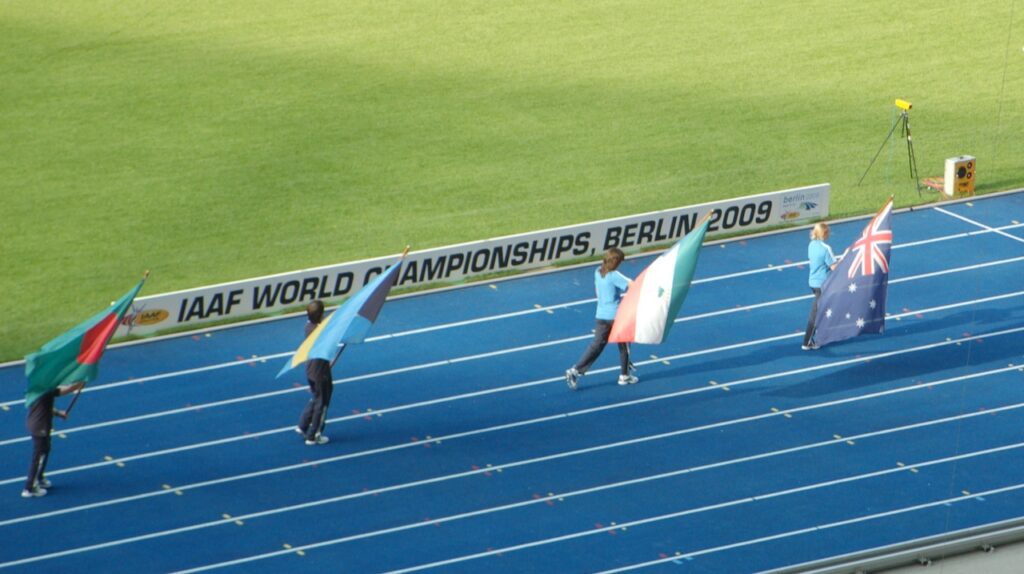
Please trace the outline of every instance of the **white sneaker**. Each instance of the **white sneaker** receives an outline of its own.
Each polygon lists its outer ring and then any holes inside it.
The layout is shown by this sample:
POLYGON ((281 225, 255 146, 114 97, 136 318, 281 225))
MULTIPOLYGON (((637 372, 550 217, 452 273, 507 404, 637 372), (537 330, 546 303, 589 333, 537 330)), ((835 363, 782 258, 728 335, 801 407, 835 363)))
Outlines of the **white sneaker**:
POLYGON ((315 445, 321 445, 329 443, 329 438, 324 435, 317 435, 314 440, 305 440, 305 444, 310 446, 315 445))
POLYGON ((638 376, 630 375, 620 375, 618 381, 618 385, 624 386, 626 385, 635 384, 639 382, 638 376))
POLYGON ((37 486, 42 488, 47 489, 51 488, 52 484, 48 479, 44 478, 36 481, 37 486))
POLYGON ((578 379, 581 375, 575 367, 573 367, 565 371, 565 376, 568 387, 572 390, 577 390, 578 379))
POLYGON ((25 498, 41 497, 47 495, 47 490, 43 488, 37 486, 31 490, 26 489, 22 491, 21 496, 25 498))
POLYGON ((294 430, 297 434, 304 435, 305 435, 305 433, 301 428, 297 427, 295 427, 294 430))

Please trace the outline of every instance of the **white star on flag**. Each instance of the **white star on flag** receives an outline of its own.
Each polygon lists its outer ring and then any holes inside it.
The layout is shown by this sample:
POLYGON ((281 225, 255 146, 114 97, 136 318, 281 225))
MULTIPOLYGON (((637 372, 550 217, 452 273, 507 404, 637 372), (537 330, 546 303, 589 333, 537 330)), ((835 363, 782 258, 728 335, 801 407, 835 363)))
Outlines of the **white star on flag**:
POLYGON ((827 318, 831 318, 832 314, 833 313, 831 309, 827 309, 826 312, 826 316, 827 318))
POLYGON ((850 313, 846 313, 845 315, 845 319, 849 319, 851 318, 851 314, 850 313))
POLYGON ((872 299, 872 300, 869 301, 869 306, 871 309, 875 309, 877 304, 876 305, 876 301, 872 299))
POLYGON ((859 328, 863 328, 865 324, 865 322, 863 318, 858 318, 858 320, 856 322, 857 327, 859 328))
POLYGON ((857 288, 855 283, 851 283, 848 288, 848 289, 850 293, 854 293, 855 292, 857 288))

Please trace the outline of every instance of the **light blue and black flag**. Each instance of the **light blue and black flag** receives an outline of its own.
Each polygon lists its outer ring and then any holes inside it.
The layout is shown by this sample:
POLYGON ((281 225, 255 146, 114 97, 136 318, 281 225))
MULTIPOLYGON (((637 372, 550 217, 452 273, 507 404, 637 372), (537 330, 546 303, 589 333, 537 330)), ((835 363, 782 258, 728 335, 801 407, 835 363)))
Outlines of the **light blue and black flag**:
POLYGON ((343 345, 363 342, 370 328, 376 319, 392 287, 396 282, 405 256, 408 252, 408 246, 401 259, 347 300, 312 332, 278 374, 277 378, 310 359, 320 359, 331 361, 339 354, 343 345))
POLYGON ((819 346, 866 334, 879 334, 884 332, 887 288, 890 268, 890 251, 893 238, 891 226, 892 197, 888 201, 867 225, 859 239, 852 244, 839 264, 823 283, 816 319, 816 330, 813 340, 819 346))

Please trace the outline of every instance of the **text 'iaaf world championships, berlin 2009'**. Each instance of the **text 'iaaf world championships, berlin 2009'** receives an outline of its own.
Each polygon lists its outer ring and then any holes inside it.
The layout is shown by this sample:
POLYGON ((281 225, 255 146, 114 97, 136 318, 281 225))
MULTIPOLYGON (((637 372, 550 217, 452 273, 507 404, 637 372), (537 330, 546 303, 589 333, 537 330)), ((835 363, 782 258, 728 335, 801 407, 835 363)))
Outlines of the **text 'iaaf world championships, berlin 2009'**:
MULTIPOLYGON (((675 241, 691 231, 705 214, 711 213, 708 235, 751 231, 768 227, 817 219, 828 216, 830 184, 811 186, 558 228, 420 251, 412 251, 406 259, 397 282, 398 287, 455 282, 481 275, 531 269, 570 260, 594 256, 614 246, 628 251, 675 241)), ((149 334, 173 327, 275 312, 317 299, 338 300, 358 290, 396 261, 395 255, 297 271, 157 295, 137 299, 116 334, 149 334)))

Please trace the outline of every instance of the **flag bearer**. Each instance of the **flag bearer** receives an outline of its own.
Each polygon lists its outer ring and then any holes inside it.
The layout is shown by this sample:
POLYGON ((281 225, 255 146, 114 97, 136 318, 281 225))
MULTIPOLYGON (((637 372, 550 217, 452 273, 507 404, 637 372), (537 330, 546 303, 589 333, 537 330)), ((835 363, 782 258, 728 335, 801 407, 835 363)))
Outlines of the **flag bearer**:
POLYGON ((829 274, 838 264, 838 260, 835 256, 830 246, 824 242, 830 237, 830 228, 825 222, 819 222, 814 225, 810 233, 810 242, 808 247, 809 269, 809 278, 808 283, 814 297, 802 345, 802 350, 813 350, 818 348, 813 339, 818 303, 821 293, 821 288, 829 274))
POLYGON ((26 422, 26 426, 31 436, 33 445, 33 452, 25 487, 20 496, 26 498, 45 496, 51 483, 45 478, 44 474, 51 446, 51 437, 54 414, 66 420, 66 412, 55 409, 54 405, 56 397, 79 391, 86 383, 80 381, 72 384, 56 387, 38 397, 29 407, 26 422))
MULTIPOLYGON (((303 411, 296 431, 305 436, 305 445, 321 445, 329 442, 329 438, 323 434, 327 413, 333 391, 333 377, 331 371, 331 364, 325 359, 312 358, 306 361, 306 374, 312 397, 303 411)), ((324 305, 322 301, 316 300, 308 304, 307 309, 308 322, 305 326, 305 338, 309 336, 322 321, 324 313, 324 305)))
MULTIPOLYGON (((602 264, 595 272, 595 288, 597 296, 596 322, 593 339, 576 364, 565 372, 566 381, 570 389, 576 390, 579 377, 585 373, 601 354, 607 344, 619 304, 625 292, 633 281, 616 270, 625 258, 623 251, 617 248, 612 248, 605 253, 602 264)), ((638 378, 630 373, 632 366, 629 357, 629 347, 627 343, 618 343, 621 366, 618 385, 634 384, 638 382, 638 378)))

